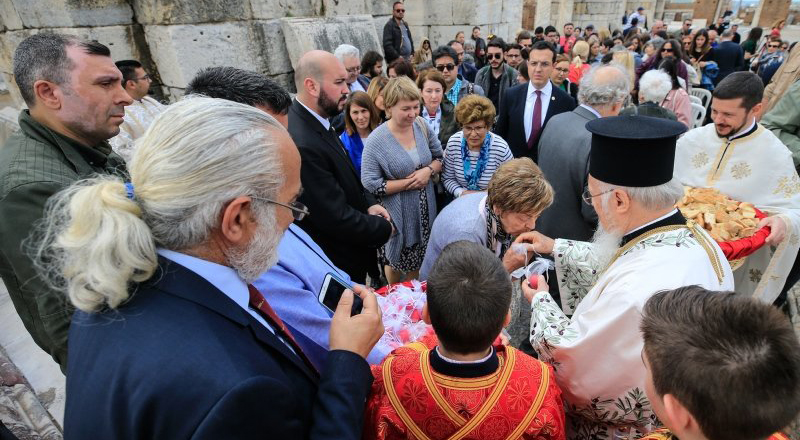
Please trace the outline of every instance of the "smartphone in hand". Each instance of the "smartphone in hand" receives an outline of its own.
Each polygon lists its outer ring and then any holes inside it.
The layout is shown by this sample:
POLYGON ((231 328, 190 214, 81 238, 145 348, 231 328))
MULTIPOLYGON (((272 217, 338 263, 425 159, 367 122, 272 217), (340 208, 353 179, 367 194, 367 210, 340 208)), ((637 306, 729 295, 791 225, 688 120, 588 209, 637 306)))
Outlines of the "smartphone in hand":
MULTIPOLYGON (((352 286, 337 277, 331 273, 327 273, 323 281, 323 284, 318 297, 320 303, 333 313, 336 309, 339 302, 345 290, 350 289, 352 290, 352 286)), ((359 296, 354 294, 354 300, 351 311, 351 316, 361 313, 363 306, 363 301, 359 296)))

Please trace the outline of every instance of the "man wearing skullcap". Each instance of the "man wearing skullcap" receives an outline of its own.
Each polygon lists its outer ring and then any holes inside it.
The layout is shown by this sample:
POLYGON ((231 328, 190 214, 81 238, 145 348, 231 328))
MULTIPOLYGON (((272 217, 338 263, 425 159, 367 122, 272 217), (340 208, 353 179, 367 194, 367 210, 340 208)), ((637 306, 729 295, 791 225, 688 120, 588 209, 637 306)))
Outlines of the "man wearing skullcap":
POLYGON ((591 243, 549 238, 534 232, 530 237, 537 251, 554 255, 561 298, 571 297, 579 304, 569 319, 549 294, 544 277, 522 281, 523 292, 532 303, 530 340, 540 359, 553 365, 567 404, 567 439, 597 439, 636 438, 656 427, 657 420, 645 393, 646 371, 640 356, 644 344, 638 329, 644 304, 656 292, 688 285, 698 285, 709 290, 733 290, 734 284, 730 267, 718 245, 702 228, 686 220, 674 206, 683 193, 683 186, 672 176, 677 136, 686 130, 680 122, 642 116, 620 116, 592 120, 585 125, 592 134, 588 187, 582 198, 598 212, 599 227, 591 243))

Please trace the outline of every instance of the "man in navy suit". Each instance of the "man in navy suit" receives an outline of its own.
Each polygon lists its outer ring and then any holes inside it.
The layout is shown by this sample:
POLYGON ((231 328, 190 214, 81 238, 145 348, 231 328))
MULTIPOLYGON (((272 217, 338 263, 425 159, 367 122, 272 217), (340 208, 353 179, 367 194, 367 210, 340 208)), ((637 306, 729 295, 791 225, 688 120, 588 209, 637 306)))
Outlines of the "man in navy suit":
POLYGON ((538 141, 548 121, 555 115, 573 110, 576 106, 575 100, 568 94, 552 84, 550 80, 556 57, 556 50, 549 42, 541 41, 534 44, 529 54, 528 65, 529 83, 516 86, 505 91, 494 132, 506 140, 515 158, 529 157, 537 162, 537 149, 538 141))
POLYGON ((721 33, 721 43, 714 50, 714 61, 718 63, 719 72, 717 76, 712 82, 716 85, 731 73, 742 70, 744 66, 744 53, 742 47, 733 41, 733 31, 726 30, 721 33))
POLYGON ((169 107, 151 126, 130 169, 130 183, 114 178, 96 178, 56 195, 60 203, 44 219, 52 232, 39 246, 59 284, 65 287, 76 309, 69 335, 65 439, 241 439, 264 438, 295 439, 360 439, 363 406, 373 378, 365 358, 384 330, 374 295, 360 286, 354 288, 363 301, 363 312, 351 317, 352 292, 345 292, 333 317, 330 333, 330 353, 320 371, 311 363, 294 336, 268 303, 269 287, 263 295, 250 284, 277 260, 277 243, 289 224, 309 214, 297 200, 300 193, 300 156, 289 134, 273 117, 253 107, 221 99, 191 97, 169 107))

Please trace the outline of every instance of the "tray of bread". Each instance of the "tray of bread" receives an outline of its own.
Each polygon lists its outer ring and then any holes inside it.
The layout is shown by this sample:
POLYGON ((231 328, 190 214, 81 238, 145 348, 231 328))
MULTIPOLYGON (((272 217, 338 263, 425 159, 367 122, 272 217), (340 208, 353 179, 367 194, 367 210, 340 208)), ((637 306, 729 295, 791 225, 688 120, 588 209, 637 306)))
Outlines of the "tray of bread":
POLYGON ((720 246, 729 261, 737 266, 741 264, 743 258, 755 252, 765 244, 765 239, 771 232, 769 227, 758 228, 759 221, 767 216, 750 203, 737 201, 732 199, 713 188, 696 188, 686 187, 682 198, 676 206, 687 220, 692 220, 705 229, 720 246))

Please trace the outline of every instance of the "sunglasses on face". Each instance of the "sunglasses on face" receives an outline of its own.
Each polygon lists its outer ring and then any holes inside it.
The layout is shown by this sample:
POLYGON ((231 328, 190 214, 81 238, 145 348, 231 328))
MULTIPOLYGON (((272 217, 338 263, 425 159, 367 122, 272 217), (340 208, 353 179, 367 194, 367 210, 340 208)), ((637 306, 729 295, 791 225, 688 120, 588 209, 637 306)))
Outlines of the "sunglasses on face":
POLYGON ((405 9, 396 9, 395 12, 400 13, 404 13, 405 11, 405 9))
POLYGON ((673 51, 673 49, 671 48, 662 48, 661 52, 668 52, 672 53, 673 51))
POLYGON ((446 64, 444 65, 437 65, 435 66, 438 71, 443 72, 446 70, 451 71, 453 71, 454 70, 456 66, 453 64, 446 64))
POLYGON ((782 46, 778 45, 769 45, 770 48, 779 48, 782 46))
POLYGON ((503 57, 504 56, 500 53, 496 53, 492 54, 489 54, 487 55, 488 59, 502 59, 503 57))

